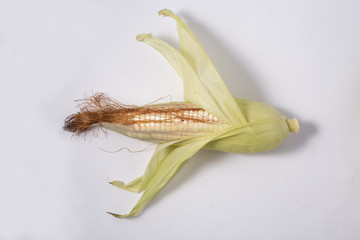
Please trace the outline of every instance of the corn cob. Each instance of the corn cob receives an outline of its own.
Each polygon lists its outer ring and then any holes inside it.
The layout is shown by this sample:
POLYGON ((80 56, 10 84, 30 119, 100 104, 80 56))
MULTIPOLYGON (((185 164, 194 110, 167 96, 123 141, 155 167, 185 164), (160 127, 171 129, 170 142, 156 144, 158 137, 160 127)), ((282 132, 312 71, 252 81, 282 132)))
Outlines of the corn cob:
POLYGON ((98 126, 121 133, 127 136, 147 141, 158 143, 183 139, 221 130, 229 126, 227 123, 219 119, 212 114, 190 103, 177 103, 159 104, 140 107, 123 105, 114 100, 107 97, 102 93, 98 93, 90 98, 84 100, 83 104, 79 113, 71 115, 65 120, 65 130, 79 134, 83 133, 94 127, 98 126))
POLYGON ((176 19, 180 42, 181 53, 164 42, 150 34, 139 34, 136 39, 149 45, 156 49, 166 58, 182 79, 184 83, 184 98, 187 102, 146 105, 141 107, 125 105, 100 93, 85 99, 79 106, 81 111, 66 118, 64 129, 78 135, 84 133, 94 127, 99 126, 129 136, 158 144, 144 175, 126 184, 120 181, 114 181, 110 183, 122 189, 134 192, 145 192, 130 213, 122 215, 108 212, 116 217, 125 217, 138 215, 146 205, 166 184, 189 158, 201 149, 207 149, 228 152, 250 153, 267 151, 277 147, 290 132, 297 133, 299 129, 299 124, 295 118, 290 120, 283 116, 275 109, 268 105, 250 100, 232 97, 210 60, 193 34, 180 17, 169 10, 163 9, 158 14, 176 19))
MULTIPOLYGON (((80 112, 69 116, 65 121, 64 129, 78 135, 98 126, 123 134, 127 136, 155 143, 161 143, 189 138, 189 137, 202 136, 228 128, 230 124, 218 118, 205 110, 187 102, 155 104, 140 107, 121 104, 115 100, 107 97, 102 93, 96 93, 94 96, 84 99, 80 107, 80 112)), ((271 134, 294 132, 298 133, 299 127, 296 119, 289 120, 282 116, 274 109, 267 105, 244 99, 235 99, 238 104, 239 108, 246 108, 248 127, 258 122, 262 122, 266 119, 273 119, 279 123, 281 131, 273 127, 269 129, 271 134)), ((259 144, 254 145, 257 150, 243 149, 238 149, 232 150, 229 144, 221 149, 215 147, 215 150, 231 152, 254 152, 265 151, 269 149, 260 150, 258 145, 263 145, 264 139, 259 144)), ((275 138, 269 135, 269 139, 278 139, 277 145, 281 143, 283 136, 275 138)), ((209 143, 205 148, 211 148, 212 143, 209 143)), ((224 139, 221 140, 225 143, 224 139)))

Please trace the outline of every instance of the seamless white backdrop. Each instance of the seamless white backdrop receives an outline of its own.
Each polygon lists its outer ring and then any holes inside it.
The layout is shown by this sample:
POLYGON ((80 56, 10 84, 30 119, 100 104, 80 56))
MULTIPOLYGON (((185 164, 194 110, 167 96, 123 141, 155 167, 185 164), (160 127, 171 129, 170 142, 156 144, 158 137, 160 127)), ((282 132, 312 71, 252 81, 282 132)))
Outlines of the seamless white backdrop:
POLYGON ((53 0, 15 1, 0 1, 0 79, 1 85, 0 104, 1 108, 0 129, 0 239, 32 240, 47 239, 307 239, 360 239, 360 166, 359 162, 360 108, 360 2, 355 0, 255 1, 240 0, 204 1, 177 1, 53 0), (125 103, 142 105, 171 94, 173 100, 182 100, 182 82, 162 56, 146 45, 136 42, 135 37, 140 32, 151 32, 175 46, 178 44, 174 20, 157 17, 157 11, 168 7, 181 16, 197 36, 234 96, 261 101, 274 106, 288 117, 298 117, 301 127, 300 134, 289 136, 280 147, 268 153, 254 154, 236 154, 202 151, 195 155, 154 199, 139 217, 128 219, 115 219, 105 212, 127 213, 141 196, 112 187, 108 182, 112 180, 130 181, 143 173, 155 147, 135 155, 124 151, 110 154, 98 148, 113 151, 125 146, 136 150, 146 147, 147 143, 127 138, 111 132, 77 138, 61 130, 65 116, 76 112, 74 101, 99 90, 125 103))

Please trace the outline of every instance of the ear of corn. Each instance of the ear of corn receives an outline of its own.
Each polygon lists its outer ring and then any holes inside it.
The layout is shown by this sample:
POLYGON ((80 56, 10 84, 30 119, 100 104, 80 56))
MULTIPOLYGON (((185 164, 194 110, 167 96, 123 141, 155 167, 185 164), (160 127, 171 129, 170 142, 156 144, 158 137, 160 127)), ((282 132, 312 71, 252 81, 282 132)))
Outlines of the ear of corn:
POLYGON ((273 108, 265 104, 245 99, 233 98, 205 52, 191 31, 180 18, 169 10, 163 9, 158 14, 176 19, 180 41, 181 53, 171 46, 150 34, 141 34, 137 36, 137 40, 145 43, 156 49, 166 58, 182 79, 184 83, 184 97, 187 102, 145 106, 141 107, 121 105, 112 100, 96 95, 83 107, 79 113, 69 116, 66 121, 65 129, 78 134, 86 131, 93 126, 101 126, 128 136, 159 143, 147 167, 143 176, 139 177, 127 184, 120 181, 112 181, 113 185, 132 192, 145 192, 129 214, 122 214, 109 213, 116 217, 126 217, 138 215, 150 200, 159 192, 187 160, 202 148, 212 150, 247 153, 268 151, 278 146, 282 141, 291 132, 297 133, 300 128, 296 119, 288 120, 273 108))

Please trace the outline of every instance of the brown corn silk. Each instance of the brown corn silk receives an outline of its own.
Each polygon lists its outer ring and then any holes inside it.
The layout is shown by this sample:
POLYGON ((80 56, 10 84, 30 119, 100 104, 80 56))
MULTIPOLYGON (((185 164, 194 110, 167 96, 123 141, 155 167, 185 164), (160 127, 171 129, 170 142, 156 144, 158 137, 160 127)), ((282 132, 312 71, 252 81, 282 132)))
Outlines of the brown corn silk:
POLYGON ((149 105, 140 107, 124 105, 100 93, 85 99, 81 103, 79 112, 68 117, 65 121, 64 129, 72 132, 76 135, 83 133, 95 126, 100 126, 128 136, 159 143, 143 175, 126 184, 120 181, 114 181, 110 183, 124 190, 144 193, 129 214, 121 214, 109 213, 116 217, 125 217, 134 216, 140 213, 146 205, 167 183, 188 159, 201 149, 207 149, 228 152, 246 153, 263 152, 277 147, 290 132, 298 133, 299 127, 296 119, 287 119, 269 105, 241 98, 233 98, 213 65, 203 49, 191 31, 179 17, 169 10, 165 9, 160 11, 159 15, 170 17, 176 20, 180 43, 180 52, 161 40, 149 34, 138 34, 137 40, 145 43, 157 50, 165 57, 184 82, 184 98, 187 102, 149 105))

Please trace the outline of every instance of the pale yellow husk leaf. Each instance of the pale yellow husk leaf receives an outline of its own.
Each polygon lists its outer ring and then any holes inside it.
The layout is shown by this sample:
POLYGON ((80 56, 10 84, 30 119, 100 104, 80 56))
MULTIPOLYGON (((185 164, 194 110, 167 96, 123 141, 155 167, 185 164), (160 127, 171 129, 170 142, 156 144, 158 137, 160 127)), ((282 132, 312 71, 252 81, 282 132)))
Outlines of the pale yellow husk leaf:
POLYGON ((298 131, 297 121, 289 120, 279 114, 277 110, 267 105, 246 99, 233 98, 213 65, 194 35, 180 18, 169 10, 165 9, 160 11, 159 15, 167 16, 175 19, 180 40, 181 53, 171 46, 150 34, 141 34, 137 36, 137 40, 148 44, 160 52, 169 62, 184 82, 184 99, 202 108, 230 124, 226 129, 201 136, 159 144, 154 153, 143 176, 138 178, 127 184, 117 181, 110 182, 116 186, 136 193, 144 191, 143 195, 131 211, 127 214, 122 214, 109 213, 116 217, 125 217, 134 216, 140 213, 146 205, 166 184, 189 158, 202 148, 228 152, 263 152, 277 147, 290 131, 298 131))

